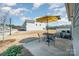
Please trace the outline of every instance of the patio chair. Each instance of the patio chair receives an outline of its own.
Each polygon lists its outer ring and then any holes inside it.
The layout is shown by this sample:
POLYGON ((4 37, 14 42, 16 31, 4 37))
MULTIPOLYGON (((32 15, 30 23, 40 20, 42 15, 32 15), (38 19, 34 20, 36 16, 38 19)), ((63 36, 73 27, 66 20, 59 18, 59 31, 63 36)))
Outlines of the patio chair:
POLYGON ((50 44, 50 43, 55 41, 55 35, 51 36, 53 35, 49 36, 51 35, 48 35, 46 43, 47 41, 48 43, 48 47, 50 44))
POLYGON ((44 40, 45 41, 48 43, 48 47, 51 41, 54 42, 55 40, 55 34, 46 33, 42 33, 46 36, 44 40))
POLYGON ((39 42, 43 40, 45 38, 41 35, 43 34, 38 33, 37 34, 39 38, 39 42))
POLYGON ((37 34, 39 38, 39 42, 42 41, 46 41, 47 37, 46 35, 43 35, 39 33, 37 33, 37 34))

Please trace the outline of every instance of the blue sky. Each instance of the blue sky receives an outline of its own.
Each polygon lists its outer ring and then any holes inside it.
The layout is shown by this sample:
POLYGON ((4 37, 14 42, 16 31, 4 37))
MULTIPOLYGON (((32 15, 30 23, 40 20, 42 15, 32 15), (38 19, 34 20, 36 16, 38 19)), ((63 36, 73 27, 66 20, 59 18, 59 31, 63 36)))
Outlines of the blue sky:
POLYGON ((70 22, 68 20, 66 12, 65 5, 62 3, 0 3, 0 7, 1 11, 3 11, 4 14, 8 12, 9 12, 8 17, 10 17, 12 19, 12 23, 18 25, 22 25, 25 19, 28 20, 26 19, 31 20, 35 20, 35 18, 42 16, 50 15, 54 16, 52 15, 59 15, 61 18, 62 19, 56 22, 49 23, 49 26, 56 26, 70 24, 70 22))

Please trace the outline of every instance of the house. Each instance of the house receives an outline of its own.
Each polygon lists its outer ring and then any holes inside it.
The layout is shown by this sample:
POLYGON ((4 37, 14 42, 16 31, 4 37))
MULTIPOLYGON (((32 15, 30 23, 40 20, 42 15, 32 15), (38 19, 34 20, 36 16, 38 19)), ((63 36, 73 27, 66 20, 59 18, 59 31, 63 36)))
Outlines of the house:
POLYGON ((79 56, 79 4, 77 3, 69 3, 65 4, 66 6, 66 7, 68 18, 72 23, 71 29, 72 31, 72 37, 73 41, 72 39, 73 45, 74 55, 79 56))
POLYGON ((23 27, 26 31, 37 30, 45 30, 46 28, 46 24, 44 23, 35 22, 34 20, 25 20, 24 24, 22 25, 22 29, 23 27))
POLYGON ((64 30, 69 30, 70 32, 71 27, 70 29, 71 25, 63 25, 61 26, 56 27, 56 31, 59 32, 63 31, 64 30))

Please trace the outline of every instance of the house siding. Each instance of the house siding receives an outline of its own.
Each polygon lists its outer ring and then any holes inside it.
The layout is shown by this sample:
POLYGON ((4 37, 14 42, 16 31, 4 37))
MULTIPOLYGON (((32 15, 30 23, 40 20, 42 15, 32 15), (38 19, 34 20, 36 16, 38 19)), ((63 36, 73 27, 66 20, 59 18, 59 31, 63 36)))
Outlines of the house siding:
POLYGON ((72 22, 73 20, 72 26, 73 24, 72 32, 73 44, 74 51, 74 55, 79 56, 79 4, 75 3, 74 5, 73 3, 73 19, 72 22))
POLYGON ((26 25, 27 31, 34 30, 45 30, 46 29, 46 25, 42 23, 27 23, 27 27, 26 25))

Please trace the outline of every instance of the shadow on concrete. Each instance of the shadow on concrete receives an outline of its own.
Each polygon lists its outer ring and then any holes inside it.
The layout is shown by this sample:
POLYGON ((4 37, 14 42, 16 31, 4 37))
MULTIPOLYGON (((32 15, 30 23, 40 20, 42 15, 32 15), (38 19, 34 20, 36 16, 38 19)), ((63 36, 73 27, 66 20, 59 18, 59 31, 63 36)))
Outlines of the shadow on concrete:
POLYGON ((31 42, 35 40, 39 40, 39 38, 37 37, 31 37, 29 38, 25 38, 20 41, 20 43, 27 43, 31 42))

